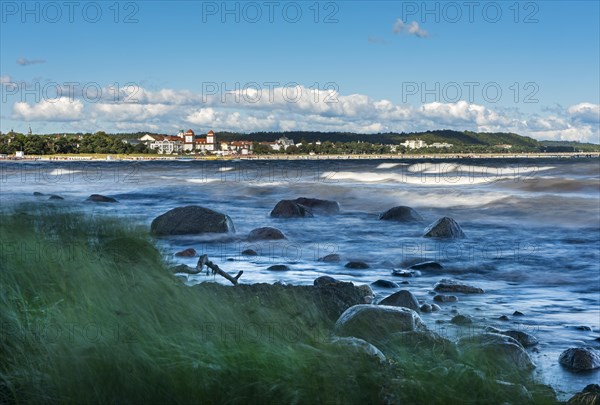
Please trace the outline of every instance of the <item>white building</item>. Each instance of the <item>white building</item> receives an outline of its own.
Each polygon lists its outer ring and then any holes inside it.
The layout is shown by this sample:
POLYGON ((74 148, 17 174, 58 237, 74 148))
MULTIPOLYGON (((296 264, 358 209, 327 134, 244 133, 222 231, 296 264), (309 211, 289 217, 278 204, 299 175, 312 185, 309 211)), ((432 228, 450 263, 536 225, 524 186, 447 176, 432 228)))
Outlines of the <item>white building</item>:
POLYGON ((149 149, 153 150, 157 150, 159 154, 177 154, 183 152, 183 140, 179 136, 151 135, 147 134, 142 137, 139 140, 147 145, 149 149))
POLYGON ((418 140, 408 140, 400 144, 401 145, 406 147, 410 149, 417 149, 427 147, 427 143, 421 140, 417 139, 418 140))
POLYGON ((445 143, 433 143, 428 147, 441 148, 449 148, 453 147, 453 144, 445 143))

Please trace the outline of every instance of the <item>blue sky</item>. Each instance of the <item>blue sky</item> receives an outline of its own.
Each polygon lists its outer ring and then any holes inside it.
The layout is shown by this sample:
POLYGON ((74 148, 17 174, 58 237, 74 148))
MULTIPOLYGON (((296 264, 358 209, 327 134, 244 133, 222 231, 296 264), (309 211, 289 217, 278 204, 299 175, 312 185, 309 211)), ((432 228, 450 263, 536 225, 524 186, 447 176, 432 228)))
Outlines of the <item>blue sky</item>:
POLYGON ((599 1, 475 2, 338 1, 208 2, 186 1, 100 2, 75 2, 71 10, 61 2, 14 2, 1 0, 0 73, 2 83, 1 130, 26 131, 29 125, 39 133, 83 131, 155 131, 169 133, 184 128, 243 131, 272 130, 341 130, 359 132, 409 131, 446 128, 488 131, 512 131, 537 138, 599 142, 600 66, 599 1))

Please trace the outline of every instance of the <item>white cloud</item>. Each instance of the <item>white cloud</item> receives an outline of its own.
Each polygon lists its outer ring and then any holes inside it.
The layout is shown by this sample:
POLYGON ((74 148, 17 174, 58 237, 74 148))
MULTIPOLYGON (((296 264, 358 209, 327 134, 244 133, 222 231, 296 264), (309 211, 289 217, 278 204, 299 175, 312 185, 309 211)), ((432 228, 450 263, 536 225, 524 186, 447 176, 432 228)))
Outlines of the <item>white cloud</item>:
POLYGON ((408 24, 401 20, 402 19, 397 19, 392 29, 394 34, 406 33, 420 38, 424 38, 428 37, 428 32, 421 28, 417 22, 413 21, 408 24))
POLYGON ((31 65, 36 64, 42 64, 46 62, 45 60, 41 59, 35 59, 31 60, 26 58, 18 58, 16 62, 18 65, 23 66, 31 65))
POLYGON ((0 77, 0 85, 3 84, 12 83, 11 77, 7 75, 3 75, 1 76, 0 77))
POLYGON ((600 105, 584 102, 569 107, 567 110, 568 114, 574 118, 582 120, 583 122, 596 123, 600 123, 600 105))
POLYGON ((110 104, 101 103, 99 104, 91 104, 90 108, 92 116, 118 122, 129 121, 138 122, 145 121, 167 115, 172 112, 177 107, 161 104, 134 104, 130 103, 110 104))
POLYGON ((65 96, 55 100, 44 100, 36 104, 30 105, 25 102, 18 102, 13 105, 13 116, 17 119, 21 119, 25 121, 74 121, 83 118, 84 104, 79 100, 71 100, 65 96))

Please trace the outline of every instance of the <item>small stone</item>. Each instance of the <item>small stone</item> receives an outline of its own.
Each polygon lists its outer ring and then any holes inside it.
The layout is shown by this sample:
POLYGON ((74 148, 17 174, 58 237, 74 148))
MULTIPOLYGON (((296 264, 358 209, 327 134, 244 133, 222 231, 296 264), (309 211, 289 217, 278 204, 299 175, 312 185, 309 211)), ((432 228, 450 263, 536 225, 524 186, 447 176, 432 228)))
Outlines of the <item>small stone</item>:
POLYGON ((241 252, 242 255, 251 256, 255 256, 259 254, 255 251, 251 249, 246 249, 241 252))
POLYGON ((459 314, 453 317, 450 322, 454 324, 461 325, 465 325, 473 323, 472 317, 459 314))
POLYGON ((176 253, 175 252, 175 256, 180 257, 195 257, 197 253, 195 249, 191 248, 190 248, 183 250, 176 253))
POLYGON ((423 303, 420 308, 421 312, 426 313, 431 313, 433 310, 432 306, 430 304, 426 303, 423 303))
POLYGON ((398 286, 398 284, 394 282, 386 280, 380 279, 370 284, 376 287, 383 288, 397 288, 398 286))
POLYGON ((319 261, 331 263, 335 263, 340 262, 341 258, 339 254, 330 254, 318 259, 319 261))
POLYGON ((289 270, 289 267, 285 265, 272 265, 267 268, 267 270, 276 271, 284 271, 289 270))
POLYGON ((521 312, 517 310, 518 311, 514 311, 513 314, 513 316, 523 316, 525 315, 521 312))
POLYGON ((433 300, 437 302, 447 303, 452 302, 456 302, 458 301, 458 297, 451 295, 438 294, 433 297, 433 300))

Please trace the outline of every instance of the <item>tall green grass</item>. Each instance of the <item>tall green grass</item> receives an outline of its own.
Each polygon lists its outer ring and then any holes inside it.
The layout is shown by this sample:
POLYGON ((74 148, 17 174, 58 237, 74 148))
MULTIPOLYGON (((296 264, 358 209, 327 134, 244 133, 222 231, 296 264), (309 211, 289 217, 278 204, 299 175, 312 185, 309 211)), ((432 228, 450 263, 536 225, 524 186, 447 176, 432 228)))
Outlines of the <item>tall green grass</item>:
MULTIPOLYGON (((188 287, 170 273, 161 253, 154 247, 146 230, 117 219, 99 218, 30 206, 0 216, 0 403, 308 403, 501 403, 507 396, 499 395, 493 378, 474 384, 470 376, 438 377, 429 370, 445 359, 398 350, 386 364, 327 343, 332 324, 315 301, 284 287, 267 289, 268 300, 249 289, 212 285, 188 287)), ((532 402, 546 402, 535 395, 532 402)))

